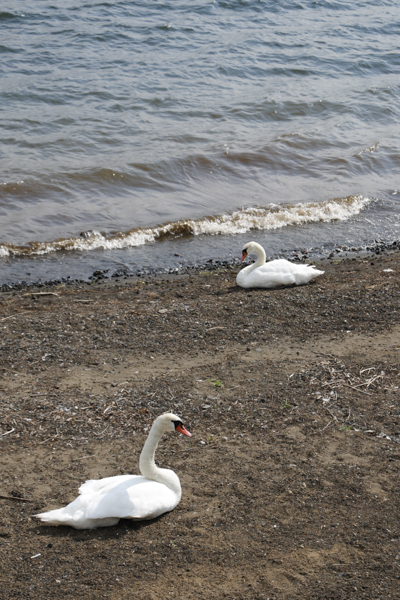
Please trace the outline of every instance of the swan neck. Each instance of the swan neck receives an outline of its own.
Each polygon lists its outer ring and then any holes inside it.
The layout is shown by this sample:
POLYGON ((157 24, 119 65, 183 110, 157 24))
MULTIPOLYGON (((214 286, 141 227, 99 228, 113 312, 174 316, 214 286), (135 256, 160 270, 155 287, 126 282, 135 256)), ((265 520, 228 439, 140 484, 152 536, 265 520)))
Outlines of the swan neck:
POLYGON ((159 482, 165 485, 175 493, 179 500, 181 496, 181 487, 179 477, 170 469, 159 468, 155 463, 155 452, 163 433, 167 430, 155 420, 151 429, 147 439, 143 447, 140 457, 139 466, 141 474, 147 479, 159 482))
POLYGON ((164 432, 157 429, 154 424, 153 424, 142 450, 140 457, 139 466, 141 474, 148 479, 157 480, 157 474, 160 470, 155 463, 155 452, 159 442, 164 432))
POLYGON ((266 254, 263 248, 263 247, 258 244, 255 244, 252 250, 253 251, 257 254, 257 258, 256 262, 252 265, 252 270, 261 266, 265 264, 266 260, 266 254))

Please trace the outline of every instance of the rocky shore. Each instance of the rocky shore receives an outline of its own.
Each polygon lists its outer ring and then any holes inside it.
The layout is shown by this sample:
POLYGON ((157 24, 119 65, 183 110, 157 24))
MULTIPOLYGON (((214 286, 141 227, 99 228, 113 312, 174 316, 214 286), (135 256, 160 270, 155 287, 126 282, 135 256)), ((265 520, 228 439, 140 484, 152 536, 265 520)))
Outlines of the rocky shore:
MULTIPOLYGON (((0 292, 17 291, 27 289, 35 289, 56 287, 60 285, 69 286, 89 285, 108 280, 121 280, 134 279, 143 280, 190 275, 206 270, 211 272, 221 269, 234 269, 238 270, 241 266, 240 258, 233 258, 226 259, 210 259, 203 263, 190 264, 182 261, 176 268, 172 266, 168 268, 151 267, 129 268, 125 266, 114 269, 97 268, 85 279, 74 278, 70 273, 66 272, 57 279, 45 279, 30 277, 29 281, 22 280, 0 281, 0 292)), ((275 256, 267 256, 267 260, 273 260, 277 258, 283 258, 295 262, 318 262, 323 266, 325 260, 364 259, 395 252, 400 249, 400 240, 389 242, 381 240, 376 240, 373 244, 362 247, 339 246, 335 247, 328 244, 325 248, 303 249, 284 251, 275 256)), ((34 262, 30 261, 30 266, 25 265, 27 269, 35 271, 34 262)), ((246 265, 251 263, 254 258, 248 257, 243 264, 246 265)))
POLYGON ((304 599, 397 598, 400 581, 399 531, 400 389, 400 256, 397 246, 364 256, 339 260, 336 254, 319 265, 326 273, 311 285, 274 290, 244 290, 236 287, 237 264, 214 264, 180 273, 146 278, 122 273, 112 277, 94 276, 91 282, 58 281, 29 285, 2 286, 0 296, 0 448, 2 464, 0 486, 0 586, 3 598, 163 599, 168 598, 304 599), (122 521, 116 527, 91 531, 47 527, 31 517, 34 513, 70 502, 84 480, 138 471, 138 457, 153 418, 168 409, 180 415, 194 437, 164 436, 156 456, 157 462, 178 472, 183 488, 182 501, 173 512, 147 524, 122 521))

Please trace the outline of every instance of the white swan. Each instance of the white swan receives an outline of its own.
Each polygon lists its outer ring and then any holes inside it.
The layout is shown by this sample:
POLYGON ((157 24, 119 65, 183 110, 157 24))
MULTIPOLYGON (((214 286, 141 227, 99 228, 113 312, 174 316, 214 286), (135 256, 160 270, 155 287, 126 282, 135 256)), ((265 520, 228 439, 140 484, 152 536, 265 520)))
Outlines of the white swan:
POLYGON ((314 266, 303 264, 295 264, 283 259, 276 260, 266 263, 266 255, 262 246, 255 242, 248 242, 242 249, 242 262, 249 253, 255 252, 258 257, 255 263, 242 269, 238 274, 236 280, 238 285, 244 288, 273 288, 279 286, 300 285, 305 284, 314 278, 324 273, 324 271, 317 270, 314 266))
POLYGON ((171 413, 165 413, 158 417, 153 424, 140 456, 140 461, 139 465, 142 476, 136 475, 124 475, 86 481, 79 489, 79 496, 66 507, 34 515, 45 523, 55 525, 68 525, 77 529, 91 529, 116 525, 120 518, 143 520, 151 519, 174 509, 178 504, 181 498, 181 485, 178 477, 172 470, 158 468, 155 463, 154 458, 156 448, 164 432, 171 431, 177 431, 190 437, 191 435, 185 428, 180 418, 171 413))

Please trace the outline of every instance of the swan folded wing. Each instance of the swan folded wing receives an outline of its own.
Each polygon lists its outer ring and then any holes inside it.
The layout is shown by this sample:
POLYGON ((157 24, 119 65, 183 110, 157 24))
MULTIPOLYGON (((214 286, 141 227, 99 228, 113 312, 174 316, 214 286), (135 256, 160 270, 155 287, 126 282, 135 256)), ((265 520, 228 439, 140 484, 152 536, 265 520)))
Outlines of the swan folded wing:
POLYGON ((181 495, 175 492, 163 484, 138 476, 127 475, 107 478, 100 480, 90 480, 81 486, 79 496, 72 502, 65 507, 39 514, 35 516, 44 522, 56 525, 67 525, 80 529, 101 527, 115 525, 120 518, 137 519, 151 519, 174 509, 179 502, 181 495))
POLYGON ((151 481, 138 475, 135 479, 122 481, 111 487, 113 488, 105 488, 96 496, 87 495, 81 496, 77 499, 87 497, 89 501, 85 510, 86 518, 95 519, 102 519, 110 517, 137 519, 152 519, 166 512, 173 510, 179 502, 180 495, 173 491, 165 485, 155 481, 151 481))
POLYGON ((248 272, 245 271, 250 267, 247 267, 238 273, 237 278, 237 282, 241 287, 248 288, 256 287, 263 288, 271 288, 284 285, 292 285, 296 283, 296 279, 293 273, 282 269, 270 268, 268 264, 248 272))
POLYGON ((80 486, 79 490, 79 494, 81 495, 99 493, 105 493, 120 484, 127 481, 132 481, 138 478, 142 480, 145 478, 137 475, 127 475, 113 476, 97 480, 88 480, 80 486))
MULTIPOLYGON (((273 287, 281 285, 287 286, 292 285, 296 283, 296 274, 290 269, 285 265, 284 265, 279 268, 275 266, 271 268, 265 269, 261 267, 255 270, 251 275, 254 275, 254 281, 258 283, 262 287, 264 286, 269 287, 273 287)), ((266 268, 269 265, 265 265, 266 268)))
POLYGON ((279 283, 282 285, 299 285, 307 283, 316 277, 323 274, 324 272, 316 269, 314 265, 304 264, 296 264, 284 259, 280 259, 267 263, 255 271, 255 273, 259 272, 259 274, 269 278, 270 282, 279 283))
MULTIPOLYGON (((294 275, 297 273, 310 273, 310 269, 315 270, 315 265, 293 263, 285 259, 277 259, 264 264, 254 271, 259 271, 265 274, 274 273, 289 273, 294 275)), ((321 271, 318 272, 322 273, 321 271)))

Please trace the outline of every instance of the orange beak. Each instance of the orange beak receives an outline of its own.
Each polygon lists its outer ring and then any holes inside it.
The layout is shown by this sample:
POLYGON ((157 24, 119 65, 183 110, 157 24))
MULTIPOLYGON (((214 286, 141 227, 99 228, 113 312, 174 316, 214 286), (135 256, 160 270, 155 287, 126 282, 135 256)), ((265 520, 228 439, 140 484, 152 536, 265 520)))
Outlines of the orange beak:
POLYGON ((242 254, 241 262, 243 262, 243 261, 246 257, 247 256, 247 252, 245 251, 243 251, 242 254))
POLYGON ((176 427, 176 431, 177 431, 189 437, 191 437, 191 433, 187 431, 183 425, 181 424, 180 424, 176 427))

